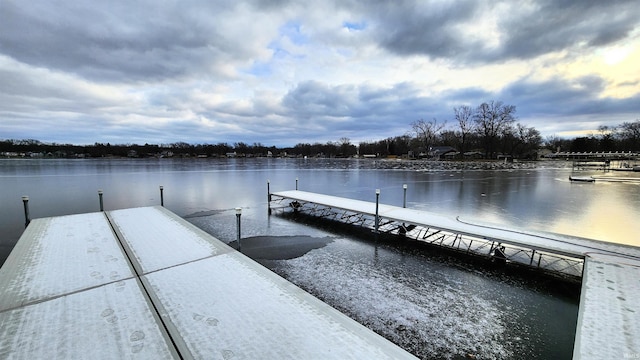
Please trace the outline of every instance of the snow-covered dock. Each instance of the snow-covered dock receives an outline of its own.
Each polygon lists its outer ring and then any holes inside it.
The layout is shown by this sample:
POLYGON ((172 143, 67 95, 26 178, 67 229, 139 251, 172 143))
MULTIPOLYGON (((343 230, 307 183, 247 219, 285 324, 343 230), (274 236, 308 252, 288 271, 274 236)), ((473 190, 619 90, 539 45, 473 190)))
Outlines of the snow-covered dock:
POLYGON ((502 251, 506 260, 550 271, 582 277, 582 288, 574 351, 574 359, 633 358, 640 358, 640 304, 637 300, 640 296, 640 248, 636 247, 552 233, 516 229, 412 209, 301 191, 295 190, 269 193, 270 205, 284 211, 295 211, 346 223, 370 228, 375 231, 398 234, 460 251, 495 256, 495 249, 507 245, 502 251))
POLYGON ((370 358, 387 359, 414 358, 410 354, 261 266, 162 207, 146 207, 32 220, 0 271, 0 359, 66 358, 231 359, 315 358, 352 359, 370 358))

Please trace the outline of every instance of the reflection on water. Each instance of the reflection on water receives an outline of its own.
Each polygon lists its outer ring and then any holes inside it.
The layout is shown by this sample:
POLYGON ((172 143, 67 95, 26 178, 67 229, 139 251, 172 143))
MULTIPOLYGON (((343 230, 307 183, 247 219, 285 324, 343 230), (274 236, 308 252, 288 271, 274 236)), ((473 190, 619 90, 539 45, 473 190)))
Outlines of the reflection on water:
POLYGON ((484 358, 524 357, 541 358, 567 358, 571 356, 578 300, 531 286, 510 276, 482 270, 459 261, 440 260, 424 254, 387 247, 267 215, 267 179, 272 191, 292 190, 298 177, 299 189, 375 202, 375 189, 381 189, 381 203, 403 205, 403 184, 408 184, 408 207, 521 228, 548 231, 637 245, 640 223, 632 220, 640 213, 640 193, 635 183, 607 183, 573 184, 567 180, 572 170, 561 163, 545 163, 534 169, 480 171, 474 170, 443 170, 436 166, 428 171, 375 169, 375 161, 279 159, 91 159, 87 160, 0 160, 0 259, 2 263, 24 229, 21 195, 29 195, 32 218, 99 211, 97 189, 103 189, 105 210, 160 204, 158 185, 163 185, 165 206, 211 234, 228 243, 236 239, 235 207, 242 207, 242 235, 255 251, 265 247, 264 239, 286 240, 267 245, 268 250, 285 247, 283 253, 291 250, 288 261, 273 252, 264 263, 370 327, 428 357, 459 357, 468 352, 484 358), (296 249, 285 248, 288 240, 298 244, 305 238, 316 242, 296 249))
POLYGON ((636 235, 640 233, 640 224, 637 220, 639 201, 637 194, 640 190, 640 185, 634 184, 607 183, 581 184, 589 190, 588 196, 582 196, 581 200, 572 200, 579 205, 580 210, 572 213, 567 211, 556 218, 551 231, 569 234, 579 234, 583 236, 613 242, 631 245, 640 246, 640 238, 636 235), (589 185, 593 188, 588 189, 589 185))
POLYGON ((431 171, 374 169, 380 161, 333 159, 97 159, 75 160, 0 160, 0 258, 2 262, 23 230, 24 221, 21 196, 30 195, 30 209, 32 218, 99 211, 97 189, 103 189, 105 210, 160 204, 158 185, 164 185, 164 200, 167 207, 182 216, 202 211, 247 207, 266 206, 266 183, 269 179, 272 191, 293 189, 298 177, 300 189, 363 200, 375 201, 375 188, 381 189, 380 202, 401 205, 403 201, 402 184, 408 184, 407 197, 408 207, 524 228, 562 233, 607 241, 639 245, 640 222, 632 221, 640 211, 639 183, 608 183, 602 182, 579 184, 567 181, 571 171, 564 163, 545 163, 536 169, 484 171, 470 170, 438 170, 437 163, 431 171))

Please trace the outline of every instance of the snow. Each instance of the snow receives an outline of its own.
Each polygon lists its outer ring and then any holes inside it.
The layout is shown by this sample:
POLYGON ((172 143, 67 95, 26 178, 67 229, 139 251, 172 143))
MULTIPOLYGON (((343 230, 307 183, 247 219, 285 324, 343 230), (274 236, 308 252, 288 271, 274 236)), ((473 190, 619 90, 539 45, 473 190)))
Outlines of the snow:
POLYGON ((150 207, 36 220, 31 223, 0 271, 0 283, 2 287, 0 315, 0 358, 17 359, 46 358, 99 358, 112 359, 131 358, 152 359, 175 358, 312 358, 359 359, 363 358, 390 359, 415 358, 410 354, 187 222, 164 208, 150 207), (131 274, 134 268, 140 276, 131 274))
POLYGON ((400 359, 413 357, 376 334, 239 253, 233 252, 153 273, 145 276, 152 287, 168 318, 180 333, 191 355, 197 358, 216 358, 232 356, 249 359, 315 358, 356 359, 400 359))
POLYGON ((146 207, 112 211, 108 213, 114 226, 135 256, 135 260, 141 267, 141 272, 146 273, 227 252, 232 251, 230 247, 218 241, 212 241, 212 237, 169 211, 161 207, 146 207), (184 226, 188 226, 190 230, 185 232, 184 226))
MULTIPOLYGON (((450 216, 446 216, 424 211, 387 205, 379 204, 378 213, 381 218, 438 229, 455 233, 499 241, 507 244, 527 246, 532 249, 552 252, 563 255, 583 257, 586 253, 595 251, 632 256, 640 258, 640 248, 631 246, 609 243, 572 236, 541 232, 527 231, 450 216)), ((293 190, 273 193, 274 196, 298 200, 375 216, 375 202, 370 202, 302 191, 293 190)))
POLYGON ((91 213, 89 214, 64 216, 52 218, 34 219, 25 231, 0 271, 0 311, 85 289, 124 279, 130 278, 134 276, 113 234, 103 213, 91 213))
POLYGON ((159 329, 156 321, 135 280, 130 279, 63 296, 47 301, 7 311, 0 312, 0 359, 45 359, 49 358, 70 359, 122 359, 126 358, 151 359, 172 359, 173 354, 159 329))
POLYGON ((178 346, 181 353, 188 353, 197 358, 208 358, 237 356, 241 358, 392 358, 412 358, 411 355, 288 282, 163 208, 154 207, 121 210, 109 212, 114 224, 146 271, 142 279, 151 288, 151 296, 175 338, 179 338, 178 346))
MULTIPOLYGON (((361 322, 366 322, 368 327, 405 348, 410 348, 420 357, 449 359, 472 354, 485 359, 501 359, 514 357, 508 342, 507 328, 501 318, 507 313, 491 295, 482 294, 486 289, 473 288, 472 281, 465 281, 453 275, 450 270, 444 271, 430 267, 428 276, 416 275, 412 266, 403 267, 399 264, 379 267, 353 256, 327 251, 311 251, 306 256, 283 262, 281 271, 286 273, 287 279, 306 288, 313 293, 321 293, 329 304, 337 304, 351 316, 361 322)), ((359 249, 349 247, 350 251, 359 253, 359 249)))
MULTIPOLYGON (((0 271, 0 358, 155 358, 177 358, 177 351, 200 358, 412 358, 410 354, 165 209, 158 206, 79 215, 33 220, 0 271), (177 349, 169 342, 165 330, 170 333, 177 349), (143 274, 139 279, 132 273, 133 267, 143 274), (125 256, 116 236, 130 256, 125 256), (115 232, 110 228, 108 218, 113 223, 115 232), (149 296, 140 288, 144 283, 149 296)), ((510 240, 580 253, 587 256, 574 354, 576 358, 628 358, 640 355, 640 261, 637 248, 536 233, 517 231, 383 205, 380 215, 437 226, 439 221, 451 229, 500 237, 510 235, 510 240)), ((375 319, 375 312, 386 312, 393 324, 375 323, 371 326, 382 333, 389 325, 399 329, 410 322, 423 322, 432 324, 421 335, 432 343, 429 353, 471 351, 495 357, 509 357, 509 349, 497 343, 485 347, 476 337, 500 338, 504 330, 490 300, 479 298, 460 303, 454 287, 443 292, 416 293, 425 290, 388 288, 403 285, 376 281, 376 276, 388 276, 383 273, 364 276, 357 263, 345 263, 342 280, 324 286, 335 286, 338 292, 358 287, 372 297, 353 299, 353 304, 364 317, 375 319), (385 296, 403 293, 399 308, 386 306, 385 296), (455 312, 475 314, 469 322, 457 323, 455 312)), ((289 194, 332 203, 328 205, 371 213, 371 203, 295 191, 289 194)), ((289 272, 302 283, 322 282, 323 259, 313 251, 306 256, 314 265, 289 272)))
POLYGON ((586 260, 581 297, 581 304, 578 319, 574 357, 575 359, 636 358, 640 355, 640 292, 640 260, 593 253, 586 260))
MULTIPOLYGON (((640 247, 630 246, 550 233, 508 228, 498 225, 440 215, 422 211, 379 204, 378 213, 381 218, 464 234, 564 255, 584 257, 585 263, 574 354, 575 359, 625 358, 637 358, 640 354, 640 299, 640 247)), ((375 216, 375 203, 306 192, 296 190, 273 193, 274 196, 312 203, 375 216)), ((289 270, 292 279, 297 283, 311 284, 319 281, 314 265, 297 272, 289 270)), ((416 314, 406 314, 413 305, 410 300, 398 313, 399 323, 416 318, 416 314)), ((384 293, 387 289, 377 287, 374 281, 366 284, 350 283, 342 286, 371 287, 371 293, 384 293)), ((366 305, 368 299, 357 299, 364 302, 360 312, 366 312, 369 307, 377 308, 372 304, 366 305)), ((361 279, 365 277, 358 273, 345 276, 345 281, 354 278, 361 279)), ((438 306, 440 300, 434 299, 428 306, 438 306)), ((352 272, 358 267, 344 268, 347 273, 352 272)), ((385 324, 374 324, 374 327, 384 328, 385 324)), ((452 336, 446 333, 442 338, 452 336)), ((357 307, 359 303, 350 305, 357 307)))

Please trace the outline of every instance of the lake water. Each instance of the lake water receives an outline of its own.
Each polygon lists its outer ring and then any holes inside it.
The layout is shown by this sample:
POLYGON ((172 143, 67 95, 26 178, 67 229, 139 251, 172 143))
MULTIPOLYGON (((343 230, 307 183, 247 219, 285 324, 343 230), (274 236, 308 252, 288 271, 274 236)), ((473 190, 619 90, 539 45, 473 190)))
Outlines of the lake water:
POLYGON ((22 195, 28 195, 31 218, 99 211, 98 189, 103 189, 105 210, 160 204, 159 185, 164 186, 164 206, 228 244, 236 238, 235 207, 242 207, 243 250, 258 261, 362 323, 421 357, 428 358, 461 358, 471 353, 483 358, 571 358, 579 295, 574 288, 542 279, 529 279, 441 254, 384 243, 325 227, 305 225, 282 217, 267 215, 267 179, 272 191, 294 189, 296 177, 301 190, 371 201, 375 201, 375 189, 381 189, 380 202, 402 206, 403 197, 402 184, 408 184, 407 207, 530 229, 549 231, 639 246, 640 185, 635 181, 621 182, 571 183, 568 179, 572 172, 570 163, 541 163, 532 168, 505 170, 470 170, 450 169, 434 164, 421 171, 374 160, 278 159, 128 159, 28 160, 3 159, 0 163, 0 263, 4 260, 24 229, 22 195))

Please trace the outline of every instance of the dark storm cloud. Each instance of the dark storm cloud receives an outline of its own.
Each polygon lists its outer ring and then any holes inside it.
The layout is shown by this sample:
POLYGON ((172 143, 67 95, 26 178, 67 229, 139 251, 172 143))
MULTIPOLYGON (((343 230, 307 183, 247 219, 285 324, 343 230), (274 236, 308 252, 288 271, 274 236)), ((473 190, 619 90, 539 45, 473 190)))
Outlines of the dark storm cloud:
MULTIPOLYGON (((287 93, 282 100, 285 115, 313 124, 313 130, 323 134, 342 134, 347 137, 357 139, 382 139, 392 136, 401 135, 411 130, 410 123, 421 118, 428 119, 437 118, 442 120, 450 116, 451 109, 444 107, 441 98, 428 97, 421 95, 418 87, 409 83, 400 83, 384 88, 367 85, 346 85, 332 86, 316 81, 310 81, 301 84, 287 93)), ((305 133, 305 128, 303 127, 297 131, 305 133)))
POLYGON ((353 93, 351 86, 332 86, 316 81, 306 81, 299 84, 285 95, 282 102, 284 106, 297 116, 308 117, 316 115, 339 116, 348 113, 348 109, 353 106, 354 102, 350 98, 353 93))
POLYGON ((545 115, 563 116, 585 116, 612 113, 613 112, 631 114, 640 113, 640 102, 637 95, 635 97, 620 99, 600 96, 606 85, 605 79, 595 76, 587 76, 570 80, 558 79, 543 81, 536 81, 529 79, 522 79, 511 84, 504 89, 499 96, 504 99, 518 105, 519 113, 529 117, 545 115))
POLYGON ((530 78, 521 79, 509 85, 496 95, 499 99, 517 106, 517 115, 521 123, 534 127, 546 135, 558 133, 577 131, 595 131, 601 125, 616 126, 626 121, 633 121, 640 112, 640 94, 624 98, 601 97, 601 92, 607 83, 601 78, 596 76, 586 76, 575 79, 556 79, 541 81, 537 81, 530 78))
POLYGON ((250 57, 254 55, 250 47, 242 45, 251 41, 249 31, 246 40, 235 38, 223 24, 236 5, 231 2, 225 3, 181 3, 112 1, 106 2, 79 1, 67 2, 32 1, 25 3, 14 1, 3 1, 0 7, 0 50, 5 54, 23 63, 74 73, 93 80, 123 81, 154 80, 176 77, 191 73, 210 71, 214 76, 219 68, 213 65, 250 57))
POLYGON ((560 1, 550 0, 531 3, 507 2, 487 2, 461 0, 436 3, 416 1, 384 2, 376 5, 356 8, 374 19, 375 26, 373 40, 386 50, 399 55, 425 55, 435 59, 448 59, 458 64, 491 62, 512 59, 526 59, 569 48, 580 49, 607 45, 625 38, 640 25, 640 8, 636 0, 604 1, 560 1), (494 16, 498 34, 482 34, 486 29, 480 27, 480 22, 494 16))
POLYGON ((488 100, 496 94, 481 88, 475 87, 471 88, 466 88, 444 91, 441 96, 443 100, 454 107, 462 105, 467 105, 474 106, 488 100))
POLYGON ((409 83, 402 83, 386 88, 374 87, 366 85, 341 85, 333 86, 317 81, 307 81, 300 84, 285 95, 282 102, 288 114, 303 118, 312 118, 316 116, 332 117, 338 120, 348 118, 353 120, 353 126, 365 126, 366 124, 358 121, 362 119, 368 119, 381 123, 392 117, 397 117, 410 112, 418 112, 426 110, 430 107, 425 102, 428 98, 421 97, 417 88, 409 83))
POLYGON ((636 0, 606 1, 561 1, 550 0, 537 2, 538 8, 531 12, 524 12, 520 16, 508 17, 500 21, 501 32, 506 37, 500 48, 495 54, 487 54, 489 58, 528 58, 569 48, 578 48, 604 46, 625 38, 629 36, 631 31, 638 27, 640 23, 640 7, 636 0))
POLYGON ((472 42, 464 38, 464 34, 459 31, 455 26, 470 20, 478 10, 478 1, 460 1, 442 2, 438 4, 432 4, 428 7, 421 7, 419 2, 405 6, 398 6, 393 2, 389 2, 381 9, 377 9, 380 23, 378 35, 381 46, 399 55, 425 54, 437 58, 445 58, 452 57, 469 52, 470 48, 476 46, 472 42))

